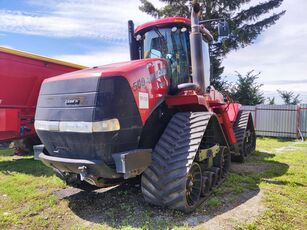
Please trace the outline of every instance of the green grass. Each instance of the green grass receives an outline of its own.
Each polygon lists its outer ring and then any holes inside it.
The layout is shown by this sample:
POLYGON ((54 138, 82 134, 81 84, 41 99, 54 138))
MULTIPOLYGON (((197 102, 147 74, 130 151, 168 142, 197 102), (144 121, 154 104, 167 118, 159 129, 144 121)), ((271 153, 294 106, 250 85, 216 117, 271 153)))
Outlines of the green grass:
POLYGON ((13 149, 5 149, 7 150, 0 149, 0 159, 6 156, 12 156, 14 153, 13 149))
POLYGON ((58 199, 51 193, 55 190, 65 186, 62 181, 55 177, 50 169, 45 167, 39 162, 33 160, 33 157, 29 156, 21 157, 13 156, 13 151, 9 150, 7 151, 1 150, 0 153, 0 226, 1 229, 9 228, 13 226, 18 228, 18 226, 23 227, 25 226, 35 228, 56 226, 60 226, 61 223, 55 220, 55 222, 49 221, 47 220, 52 217, 52 212, 58 209, 58 199))
MULTIPOLYGON (((263 194, 262 202, 265 207, 264 211, 253 220, 235 225, 239 229, 307 229, 307 173, 306 169, 307 161, 307 142, 299 142, 281 139, 257 138, 257 152, 243 165, 235 164, 229 176, 221 186, 213 190, 212 196, 194 214, 186 215, 180 212, 154 207, 144 203, 138 186, 122 186, 103 193, 89 193, 81 192, 62 199, 57 198, 54 192, 66 187, 62 181, 56 177, 51 170, 38 161, 34 161, 32 156, 16 157, 11 150, 0 150, 0 229, 19 228, 39 229, 46 228, 91 229, 190 229, 187 220, 192 217, 213 217, 238 206, 251 198, 261 190, 263 194), (226 210, 224 204, 228 205, 226 210)), ((199 229, 204 229, 206 225, 205 220, 199 220, 195 227, 199 229)))
POLYGON ((251 161, 262 162, 270 165, 266 171, 250 176, 257 179, 257 183, 264 194, 264 203, 266 207, 266 211, 252 223, 242 225, 238 228, 247 229, 307 229, 307 172, 306 168, 307 164, 307 143, 292 142, 283 140, 263 138, 258 140, 257 148, 274 153, 276 148, 296 146, 300 148, 295 149, 291 148, 282 152, 277 151, 278 153, 271 155, 273 157, 261 159, 261 152, 257 154, 250 159, 251 161))

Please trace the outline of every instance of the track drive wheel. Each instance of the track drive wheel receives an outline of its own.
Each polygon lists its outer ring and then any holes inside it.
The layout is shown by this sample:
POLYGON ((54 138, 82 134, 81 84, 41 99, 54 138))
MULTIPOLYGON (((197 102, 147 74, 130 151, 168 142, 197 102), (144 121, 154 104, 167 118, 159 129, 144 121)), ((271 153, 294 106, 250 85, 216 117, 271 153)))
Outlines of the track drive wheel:
POLYGON ((239 148, 240 152, 240 155, 234 156, 232 158, 234 161, 239 162, 244 162, 246 158, 250 155, 255 151, 256 143, 256 136, 253 123, 253 120, 250 112, 241 111, 238 116, 237 120, 234 126, 234 130, 239 148))
POLYGON ((204 112, 196 113, 178 113, 174 115, 157 144, 153 152, 152 159, 152 164, 144 172, 141 179, 141 188, 146 202, 156 205, 163 206, 183 211, 188 213, 194 210, 201 202, 202 179, 202 170, 199 164, 194 159, 199 147, 208 123, 212 113, 204 112))

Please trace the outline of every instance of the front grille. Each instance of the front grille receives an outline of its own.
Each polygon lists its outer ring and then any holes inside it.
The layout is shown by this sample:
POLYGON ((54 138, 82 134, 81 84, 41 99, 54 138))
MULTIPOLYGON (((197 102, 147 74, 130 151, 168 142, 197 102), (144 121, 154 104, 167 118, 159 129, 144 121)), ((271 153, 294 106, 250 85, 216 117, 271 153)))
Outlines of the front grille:
MULTIPOLYGON (((119 120, 121 129, 119 131, 100 133, 82 133, 45 131, 37 130, 38 135, 44 144, 49 154, 53 156, 77 159, 104 160, 109 166, 113 164, 112 154, 131 150, 137 148, 142 128, 142 124, 136 103, 128 82, 124 77, 108 77, 106 78, 92 78, 89 84, 84 84, 83 89, 79 79, 71 79, 44 83, 39 97, 35 120, 45 121, 84 121, 89 122, 100 121, 115 118, 119 120), (74 101, 74 103, 65 103, 65 101, 74 101)), ((85 83, 88 80, 82 79, 85 83)))

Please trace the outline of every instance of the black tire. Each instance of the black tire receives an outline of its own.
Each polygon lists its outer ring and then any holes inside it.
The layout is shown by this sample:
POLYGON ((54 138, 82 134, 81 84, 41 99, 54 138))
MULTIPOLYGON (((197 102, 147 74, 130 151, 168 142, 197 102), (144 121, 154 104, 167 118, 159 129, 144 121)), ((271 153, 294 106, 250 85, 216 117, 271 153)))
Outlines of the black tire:
POLYGON ((252 154, 255 150, 256 144, 256 136, 253 123, 253 120, 250 112, 242 111, 240 111, 238 115, 237 121, 235 122, 234 126, 234 130, 236 137, 239 149, 240 155, 238 155, 232 156, 232 160, 234 161, 243 163, 248 156, 252 154))
MULTIPOLYGON (((152 165, 146 169, 142 176, 141 182, 142 192, 146 202, 156 205, 170 207, 168 208, 189 212, 193 211, 200 203, 200 193, 194 193, 195 200, 192 202, 189 201, 188 190, 189 175, 194 173, 198 175, 195 171, 198 167, 201 170, 198 164, 194 162, 194 160, 208 123, 213 113, 205 112, 199 112, 195 113, 178 113, 174 115, 168 125, 157 144, 152 155, 152 165)), ((199 188, 194 188, 195 192, 199 188)), ((199 191, 202 188, 200 184, 199 191)))

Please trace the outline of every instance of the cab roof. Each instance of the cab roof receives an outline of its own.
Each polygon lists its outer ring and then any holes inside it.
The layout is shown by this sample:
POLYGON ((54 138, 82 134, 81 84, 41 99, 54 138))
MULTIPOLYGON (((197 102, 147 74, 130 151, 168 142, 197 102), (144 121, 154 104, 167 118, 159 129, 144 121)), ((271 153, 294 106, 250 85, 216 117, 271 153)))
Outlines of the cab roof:
POLYGON ((187 18, 181 17, 170 17, 166 18, 158 19, 157 20, 143 24, 139 26, 135 29, 135 33, 138 33, 144 30, 146 30, 144 31, 150 30, 151 27, 155 26, 159 27, 168 25, 169 24, 179 23, 184 24, 188 26, 191 26, 191 20, 187 18))

